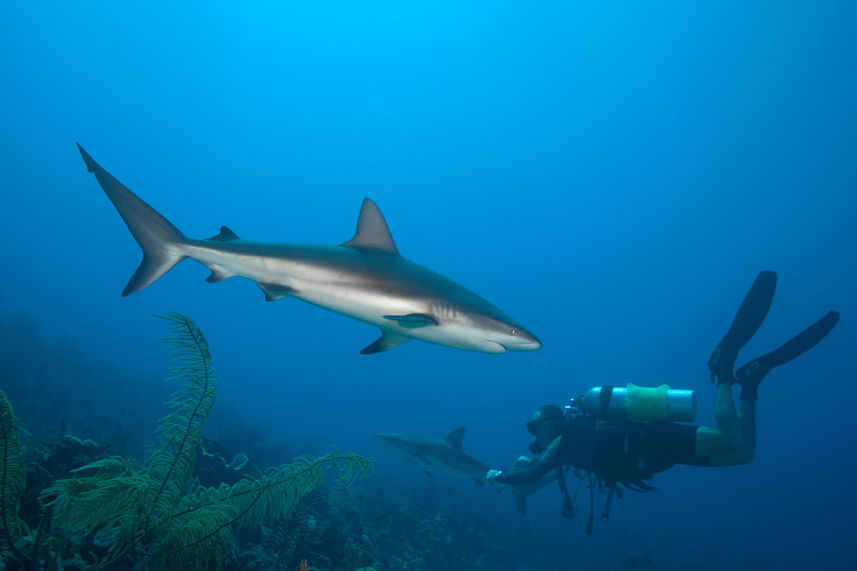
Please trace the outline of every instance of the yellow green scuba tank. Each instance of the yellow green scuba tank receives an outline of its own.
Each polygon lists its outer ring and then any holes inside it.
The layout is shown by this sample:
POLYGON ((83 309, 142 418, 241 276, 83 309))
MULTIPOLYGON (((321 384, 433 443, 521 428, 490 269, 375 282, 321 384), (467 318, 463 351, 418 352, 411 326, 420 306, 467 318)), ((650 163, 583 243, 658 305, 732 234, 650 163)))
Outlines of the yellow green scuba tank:
POLYGON ((680 390, 670 389, 668 385, 662 385, 658 387, 640 387, 630 383, 625 387, 600 386, 589 389, 575 401, 581 412, 606 420, 640 422, 658 420, 665 420, 683 422, 693 422, 696 416, 697 404, 696 395, 693 390, 680 390))

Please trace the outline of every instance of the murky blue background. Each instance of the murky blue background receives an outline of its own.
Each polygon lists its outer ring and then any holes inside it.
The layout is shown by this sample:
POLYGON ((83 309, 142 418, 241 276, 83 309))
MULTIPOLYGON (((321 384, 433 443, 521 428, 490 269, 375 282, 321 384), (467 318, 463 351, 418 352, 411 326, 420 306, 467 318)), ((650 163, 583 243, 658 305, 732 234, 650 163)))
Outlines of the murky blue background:
POLYGON ((332 444, 377 458, 378 473, 424 486, 422 471, 392 456, 371 438, 373 432, 409 432, 439 436, 466 424, 465 447, 492 465, 508 467, 529 441, 523 423, 542 403, 561 402, 595 384, 662 383, 700 391, 699 423, 713 422, 713 395, 705 362, 759 270, 777 270, 780 286, 768 319, 738 364, 775 347, 832 308, 843 313, 839 327, 811 353, 771 374, 759 390, 757 458, 750 466, 715 469, 677 467, 654 478, 655 494, 627 494, 592 538, 583 537, 584 515, 570 522, 559 517, 560 497, 552 487, 535 496, 524 524, 507 498, 509 525, 524 525, 559 541, 537 546, 595 558, 619 546, 669 543, 673 559, 691 568, 849 568, 855 564, 855 315, 857 180, 857 5, 851 2, 587 2, 158 2, 132 3, 11 1, 0 19, 0 187, 4 227, 0 303, 5 321, 31 320, 47 339, 61 340, 103 367, 105 384, 124 383, 141 408, 114 411, 149 439, 157 418, 169 359, 158 340, 167 330, 151 314, 177 310, 197 320, 209 340, 222 381, 218 409, 260 427, 295 453, 326 453, 332 444), (402 255, 461 282, 518 319, 545 343, 540 352, 483 355, 416 342, 367 358, 357 351, 377 337, 377 329, 292 299, 267 304, 254 284, 238 278, 210 286, 205 267, 186 261, 140 294, 118 296, 139 262, 139 248, 80 159, 75 142, 189 236, 208 237, 225 223, 245 239, 334 244, 350 239, 364 195, 379 203, 402 255))

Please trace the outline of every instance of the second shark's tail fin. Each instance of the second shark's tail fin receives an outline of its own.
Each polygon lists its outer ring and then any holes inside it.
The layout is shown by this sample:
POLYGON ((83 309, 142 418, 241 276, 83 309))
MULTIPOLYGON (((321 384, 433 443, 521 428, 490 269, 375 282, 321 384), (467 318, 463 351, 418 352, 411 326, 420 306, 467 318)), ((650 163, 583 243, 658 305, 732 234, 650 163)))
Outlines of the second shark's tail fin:
POLYGON ((185 239, 184 235, 165 218, 106 171, 78 144, 78 148, 89 172, 93 172, 98 182, 117 210, 143 251, 143 260, 122 292, 123 297, 145 288, 186 257, 180 247, 185 239))

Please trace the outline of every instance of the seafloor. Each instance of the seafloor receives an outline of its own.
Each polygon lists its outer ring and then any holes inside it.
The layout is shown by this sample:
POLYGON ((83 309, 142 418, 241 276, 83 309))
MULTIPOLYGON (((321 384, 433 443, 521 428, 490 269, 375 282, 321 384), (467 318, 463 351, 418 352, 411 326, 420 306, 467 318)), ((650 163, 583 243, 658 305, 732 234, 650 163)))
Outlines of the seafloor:
MULTIPOLYGON (((114 530, 122 524, 112 523, 113 530, 84 525, 59 524, 46 489, 92 472, 75 472, 79 467, 107 458, 123 458, 130 470, 145 471, 146 460, 159 445, 155 417, 144 422, 121 411, 139 410, 142 396, 113 381, 120 373, 88 360, 67 343, 45 342, 34 325, 25 319, 0 324, 0 393, 15 412, 4 429, 3 452, 11 455, 15 439, 21 444, 27 478, 18 498, 10 499, 12 487, 8 458, 4 465, 1 569, 35 569, 269 569, 298 570, 305 560, 309 569, 322 571, 372 569, 379 571, 461 569, 527 571, 564 570, 621 570, 688 569, 688 561, 672 551, 667 540, 651 546, 620 544, 609 550, 576 551, 571 545, 586 541, 575 527, 547 537, 506 505, 502 512, 468 487, 448 485, 446 480, 422 478, 410 484, 370 470, 342 481, 333 470, 323 484, 302 495, 294 505, 276 517, 262 517, 256 525, 230 525, 226 548, 219 554, 204 553, 213 548, 205 541, 182 549, 182 558, 154 556, 166 540, 151 529, 129 540, 114 530), (118 541, 130 542, 131 547, 112 549, 118 541), (20 526, 14 528, 15 509, 20 526)), ((264 477, 269 466, 288 465, 296 459, 282 444, 270 444, 265 434, 231 414, 228 421, 228 442, 204 437, 197 448, 187 489, 214 489, 264 477)))

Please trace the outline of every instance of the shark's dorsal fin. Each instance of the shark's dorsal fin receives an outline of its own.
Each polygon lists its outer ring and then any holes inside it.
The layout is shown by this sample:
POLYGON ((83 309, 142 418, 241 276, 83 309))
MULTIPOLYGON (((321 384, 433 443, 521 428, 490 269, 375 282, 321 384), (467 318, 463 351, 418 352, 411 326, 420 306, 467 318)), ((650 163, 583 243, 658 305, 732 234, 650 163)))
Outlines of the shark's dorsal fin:
POLYGON ((218 234, 210 238, 208 238, 209 240, 224 241, 238 240, 240 239, 236 233, 229 228, 225 226, 221 226, 220 231, 218 234))
POLYGON ((344 247, 375 250, 398 255, 398 252, 388 227, 380 210, 370 198, 364 198, 358 220, 354 238, 340 245, 344 247))
POLYGON ((443 438, 447 443, 454 447, 459 449, 463 449, 463 438, 465 430, 465 426, 461 426, 456 429, 447 435, 443 438))

